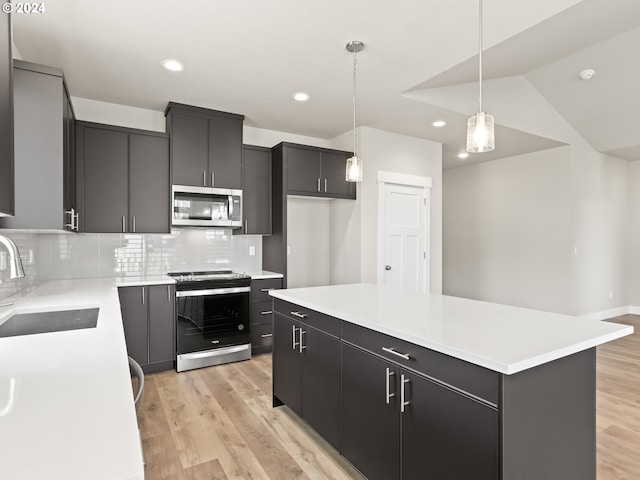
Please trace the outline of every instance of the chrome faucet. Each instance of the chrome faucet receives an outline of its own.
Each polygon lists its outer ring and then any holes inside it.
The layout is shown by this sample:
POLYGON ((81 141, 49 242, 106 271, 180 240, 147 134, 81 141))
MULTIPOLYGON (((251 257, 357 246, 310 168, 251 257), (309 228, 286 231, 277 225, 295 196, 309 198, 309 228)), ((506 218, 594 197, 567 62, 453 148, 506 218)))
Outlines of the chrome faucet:
POLYGON ((10 279, 21 278, 25 276, 23 267, 19 251, 16 245, 12 240, 1 234, 0 235, 0 244, 2 244, 6 247, 9 252, 10 275, 10 279))

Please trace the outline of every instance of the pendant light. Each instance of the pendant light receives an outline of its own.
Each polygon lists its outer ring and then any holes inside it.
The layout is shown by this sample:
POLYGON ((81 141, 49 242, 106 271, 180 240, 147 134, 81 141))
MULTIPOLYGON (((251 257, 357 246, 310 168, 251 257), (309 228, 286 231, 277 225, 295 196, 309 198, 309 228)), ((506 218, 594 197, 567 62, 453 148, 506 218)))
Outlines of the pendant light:
POLYGON ((492 115, 488 114, 483 111, 483 93, 482 70, 482 49, 483 0, 479 0, 479 109, 478 113, 469 118, 467 128, 467 152, 476 153, 488 152, 494 149, 495 142, 494 129, 494 120, 492 115))
POLYGON ((351 41, 346 44, 346 49, 353 54, 353 156, 347 159, 346 166, 346 181, 351 182, 361 182, 363 178, 363 170, 362 159, 357 156, 356 147, 356 69, 357 53, 363 50, 364 46, 364 43, 360 41, 351 41))

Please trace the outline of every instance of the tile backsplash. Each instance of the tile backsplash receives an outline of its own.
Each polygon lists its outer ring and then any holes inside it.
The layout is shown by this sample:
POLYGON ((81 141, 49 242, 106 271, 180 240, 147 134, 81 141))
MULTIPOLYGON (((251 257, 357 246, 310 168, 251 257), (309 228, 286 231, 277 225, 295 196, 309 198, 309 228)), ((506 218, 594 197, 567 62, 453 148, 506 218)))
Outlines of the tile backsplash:
POLYGON ((170 271, 183 271, 206 270, 230 268, 237 271, 260 270, 262 266, 262 242, 260 236, 248 235, 232 235, 231 229, 176 229, 170 234, 89 234, 33 233, 25 231, 11 231, 3 232, 16 243, 20 251, 25 271, 25 279, 9 280, 9 271, 2 257, 8 255, 4 249, 0 250, 0 301, 37 281, 59 279, 107 277, 163 274, 170 271), (255 255, 249 256, 250 247, 255 248, 255 255))

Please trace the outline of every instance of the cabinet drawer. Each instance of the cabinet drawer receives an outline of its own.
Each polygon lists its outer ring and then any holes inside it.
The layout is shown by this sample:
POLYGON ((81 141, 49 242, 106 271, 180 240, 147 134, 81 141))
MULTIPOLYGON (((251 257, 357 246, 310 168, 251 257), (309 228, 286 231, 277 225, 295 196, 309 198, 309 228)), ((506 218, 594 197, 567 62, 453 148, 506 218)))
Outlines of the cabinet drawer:
POLYGON ((274 310, 283 315, 298 322, 302 323, 339 338, 341 320, 304 307, 299 306, 279 299, 274 299, 274 310))
POLYGON ((490 370, 420 346, 347 322, 343 322, 341 338, 345 341, 421 373, 433 379, 461 390, 498 406, 499 402, 499 396, 500 374, 490 370), (407 360, 398 354, 408 356, 407 360), (398 355, 388 351, 393 349, 398 355))
POLYGON ((257 324, 272 323, 272 301, 262 301, 260 302, 253 302, 251 305, 251 324, 257 324))
POLYGON ((261 347, 267 347, 271 348, 273 344, 273 326, 271 322, 265 324, 251 325, 251 342, 252 348, 261 347))
POLYGON ((251 301, 254 302, 272 300, 268 293, 269 290, 278 289, 282 289, 282 280, 280 277, 275 279, 268 279, 252 280, 251 285, 251 301))

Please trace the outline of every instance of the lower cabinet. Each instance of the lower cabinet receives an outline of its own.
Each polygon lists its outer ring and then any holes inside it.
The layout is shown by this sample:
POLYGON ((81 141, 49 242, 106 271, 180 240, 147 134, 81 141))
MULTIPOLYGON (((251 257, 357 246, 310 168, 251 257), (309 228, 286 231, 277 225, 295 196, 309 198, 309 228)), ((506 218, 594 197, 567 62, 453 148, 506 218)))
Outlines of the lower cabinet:
POLYGON ((173 285, 151 285, 145 286, 122 287, 118 289, 126 343, 128 354, 141 365, 145 373, 149 373, 174 368, 176 356, 175 351, 175 312, 174 303, 175 293, 173 285))
POLYGON ((336 338, 278 313, 274 313, 273 320, 274 328, 273 367, 278 373, 273 382, 274 395, 302 418, 336 449, 340 450, 340 416, 341 393, 340 370, 340 341, 336 338))
POLYGON ((397 380, 399 376, 399 368, 391 363, 348 345, 342 344, 342 413, 343 421, 342 454, 370 480, 391 480, 400 478, 400 419, 399 415, 400 399, 397 393, 397 380))
POLYGON ((273 339, 272 300, 268 293, 271 290, 282 288, 282 278, 268 278, 266 279, 253 279, 251 285, 251 346, 253 355, 271 352, 272 350, 273 339))

